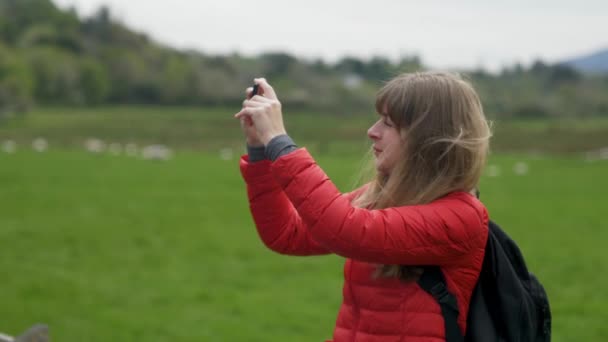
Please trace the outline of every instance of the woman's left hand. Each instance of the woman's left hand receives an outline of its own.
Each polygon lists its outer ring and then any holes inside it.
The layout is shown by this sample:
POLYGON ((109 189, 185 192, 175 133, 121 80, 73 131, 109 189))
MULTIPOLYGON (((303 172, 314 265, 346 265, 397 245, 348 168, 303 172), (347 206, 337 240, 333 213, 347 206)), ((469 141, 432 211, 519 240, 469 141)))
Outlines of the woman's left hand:
POLYGON ((276 136, 286 134, 283 122, 282 115, 281 104, 278 99, 274 90, 263 77, 258 79, 254 79, 254 83, 259 85, 260 93, 250 99, 244 101, 242 110, 235 115, 235 118, 240 119, 246 117, 250 117, 257 132, 259 138, 265 146, 276 136))

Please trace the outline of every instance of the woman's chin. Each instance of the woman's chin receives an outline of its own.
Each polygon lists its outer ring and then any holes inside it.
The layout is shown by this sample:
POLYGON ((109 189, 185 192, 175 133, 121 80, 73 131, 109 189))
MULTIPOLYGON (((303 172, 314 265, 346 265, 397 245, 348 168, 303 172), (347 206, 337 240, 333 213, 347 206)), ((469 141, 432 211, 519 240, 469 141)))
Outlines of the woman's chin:
POLYGON ((386 172, 386 168, 381 161, 377 158, 376 157, 375 163, 375 167, 376 171, 380 173, 384 173, 386 172))
POLYGON ((379 171, 381 167, 381 163, 377 156, 375 156, 374 161, 375 169, 379 171))

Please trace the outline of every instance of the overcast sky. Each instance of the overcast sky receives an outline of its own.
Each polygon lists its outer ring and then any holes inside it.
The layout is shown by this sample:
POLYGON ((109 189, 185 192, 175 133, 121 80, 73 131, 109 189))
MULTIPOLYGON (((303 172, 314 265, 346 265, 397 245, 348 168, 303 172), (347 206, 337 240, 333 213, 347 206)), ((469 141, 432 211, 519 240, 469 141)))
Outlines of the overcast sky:
POLYGON ((479 66, 492 70, 518 62, 526 65, 539 57, 550 63, 608 48, 608 0, 569 1, 559 0, 511 0, 507 1, 479 0, 458 1, 442 0, 411 1, 397 0, 346 1, 342 0, 261 0, 257 1, 221 0, 53 0, 62 7, 74 6, 81 16, 88 16, 103 4, 108 5, 116 17, 135 30, 145 32, 158 41, 176 48, 190 48, 213 54, 237 53, 252 55, 267 51, 284 51, 300 57, 313 58, 320 57, 331 63, 346 55, 367 58, 374 55, 381 55, 394 59, 404 55, 418 55, 426 65, 436 68, 469 68, 479 66))

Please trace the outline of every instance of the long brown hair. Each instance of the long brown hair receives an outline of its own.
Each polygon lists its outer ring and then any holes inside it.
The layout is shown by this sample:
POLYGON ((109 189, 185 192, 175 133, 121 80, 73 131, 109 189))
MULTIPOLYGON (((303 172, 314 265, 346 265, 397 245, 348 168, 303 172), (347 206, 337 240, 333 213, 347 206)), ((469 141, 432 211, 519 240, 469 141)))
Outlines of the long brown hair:
MULTIPOLYGON (((470 84, 457 74, 440 72, 420 72, 400 75, 387 83, 378 93, 376 99, 376 109, 379 114, 386 115, 399 127, 401 138, 401 157, 389 175, 378 171, 363 193, 352 202, 355 206, 373 209, 429 203, 452 192, 459 191, 469 192, 476 188, 484 167, 489 148, 490 128, 484 114, 478 95, 470 84)), ((404 280, 413 280, 421 273, 421 269, 412 265, 381 265, 376 275, 383 277, 398 277, 404 280)))

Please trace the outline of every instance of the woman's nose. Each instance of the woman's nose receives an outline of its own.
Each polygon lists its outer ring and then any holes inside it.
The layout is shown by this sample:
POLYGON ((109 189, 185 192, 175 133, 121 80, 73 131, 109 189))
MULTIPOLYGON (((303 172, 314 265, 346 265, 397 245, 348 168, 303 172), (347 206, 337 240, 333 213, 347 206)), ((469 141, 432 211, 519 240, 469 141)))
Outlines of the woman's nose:
POLYGON ((374 141, 379 139, 379 133, 377 129, 377 123, 376 123, 370 127, 367 132, 368 137, 372 140, 374 140, 374 141))

